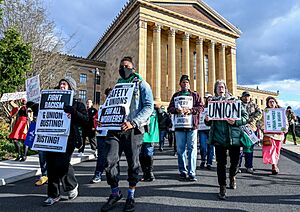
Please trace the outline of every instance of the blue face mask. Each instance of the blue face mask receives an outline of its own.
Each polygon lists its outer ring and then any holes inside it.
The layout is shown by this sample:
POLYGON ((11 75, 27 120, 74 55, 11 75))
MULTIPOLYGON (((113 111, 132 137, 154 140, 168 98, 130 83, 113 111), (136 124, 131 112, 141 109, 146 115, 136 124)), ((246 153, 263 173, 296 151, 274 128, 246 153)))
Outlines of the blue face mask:
POLYGON ((127 79, 133 74, 133 69, 131 68, 127 68, 123 66, 121 66, 119 70, 119 75, 122 77, 120 78, 127 79))

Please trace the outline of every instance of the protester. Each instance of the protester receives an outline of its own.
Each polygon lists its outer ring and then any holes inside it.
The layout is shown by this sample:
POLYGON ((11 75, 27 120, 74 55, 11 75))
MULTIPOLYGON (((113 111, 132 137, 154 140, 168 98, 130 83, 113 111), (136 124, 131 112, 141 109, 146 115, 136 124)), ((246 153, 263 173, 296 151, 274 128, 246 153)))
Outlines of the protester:
POLYGON ((197 181, 196 174, 197 148, 197 131, 199 123, 199 114, 203 109, 201 98, 198 93, 190 90, 190 81, 187 75, 182 75, 180 79, 180 85, 181 89, 173 95, 171 101, 169 105, 168 110, 171 114, 175 114, 175 134, 177 146, 178 163, 178 167, 180 175, 180 180, 184 180, 197 181), (188 123, 184 127, 177 125, 176 120, 179 116, 181 120, 188 121, 188 123), (185 99, 186 103, 192 106, 188 108, 181 105, 178 100, 180 98, 185 99), (188 151, 188 168, 186 161, 187 161, 186 154, 186 146, 188 151), (185 97, 192 97, 190 101, 189 98, 185 97), (177 102, 175 104, 175 97, 177 102))
MULTIPOLYGON (((104 171, 104 162, 105 162, 103 153, 105 137, 107 134, 107 130, 97 130, 96 138, 97 140, 97 148, 98 154, 95 172, 94 171, 94 175, 90 183, 98 183, 102 181, 102 177, 101 177, 104 171)), ((98 118, 100 117, 101 113, 101 108, 102 106, 100 104, 98 112, 95 117, 96 123, 97 126, 99 123, 98 118)), ((106 88, 104 94, 105 92, 105 98, 107 98, 107 97, 112 90, 112 88, 108 87, 110 88, 106 88)))
POLYGON ((118 83, 134 83, 135 85, 131 102, 129 108, 129 113, 124 123, 122 124, 121 131, 115 131, 109 130, 105 139, 104 148, 105 162, 106 160, 105 166, 107 181, 111 188, 111 194, 107 202, 102 206, 101 211, 108 211, 115 206, 115 205, 122 197, 122 196, 119 186, 119 179, 120 171, 119 166, 120 154, 124 151, 127 160, 128 168, 128 179, 129 185, 127 198, 124 211, 135 211, 135 204, 134 195, 137 184, 139 180, 138 176, 139 170, 139 156, 141 144, 142 143, 146 125, 153 110, 153 98, 152 91, 148 83, 144 80, 143 80, 139 74, 135 72, 135 68, 133 66, 133 62, 131 57, 124 57, 121 61, 119 69, 119 74, 121 77, 118 81, 118 83))
POLYGON ((170 118, 168 114, 165 110, 164 106, 161 106, 155 105, 156 111, 157 109, 158 117, 158 122, 160 137, 159 146, 159 150, 163 152, 165 140, 167 137, 168 128, 170 127, 172 123, 170 118))
POLYGON ((141 152, 139 158, 141 166, 143 172, 143 176, 141 179, 141 181, 151 182, 155 180, 155 177, 153 171, 154 167, 153 166, 154 160, 153 155, 154 157, 154 143, 158 143, 159 141, 159 132, 158 115, 155 109, 154 109, 150 117, 149 130, 149 132, 144 133, 144 141, 141 148, 141 152))
MULTIPOLYGON (((207 125, 211 126, 209 136, 208 144, 213 144, 215 147, 217 166, 218 183, 220 187, 220 191, 218 195, 221 200, 226 200, 226 174, 227 154, 227 150, 229 150, 230 164, 229 174, 230 184, 229 188, 236 189, 236 176, 238 169, 240 151, 241 141, 240 143, 241 133, 239 126, 246 124, 248 119, 248 115, 244 107, 241 105, 241 120, 236 120, 231 118, 227 120, 208 120, 208 116, 206 116, 205 121, 207 125)), ((214 87, 214 91, 215 95, 212 99, 212 101, 218 101, 237 100, 227 91, 226 83, 222 80, 216 80, 214 87)))
MULTIPOLYGON (((198 131, 199 135, 199 139, 200 149, 201 160, 200 169, 204 169, 205 167, 205 162, 206 164, 206 168, 209 170, 211 170, 213 158, 214 156, 214 146, 209 144, 207 144, 210 129, 199 129, 198 131)), ((209 100, 210 102, 212 98, 212 95, 208 93, 205 96, 205 108, 207 108, 209 100)), ((201 112, 200 117, 202 114, 201 112)))
MULTIPOLYGON (((297 118, 296 114, 292 110, 291 106, 288 106, 286 112, 286 114, 289 126, 288 129, 288 131, 292 133, 294 145, 297 145, 296 134, 295 129, 297 118)), ((286 133, 284 139, 283 144, 287 143, 286 142, 286 138, 288 133, 286 133)))
POLYGON ((91 148, 94 152, 95 156, 97 156, 96 147, 97 147, 95 139, 96 131, 94 124, 94 117, 97 113, 99 111, 93 107, 93 103, 92 100, 88 99, 86 102, 86 108, 88 115, 88 122, 86 126, 83 126, 82 131, 83 144, 81 148, 78 151, 78 153, 84 153, 85 146, 86 142, 86 138, 88 138, 91 148))
MULTIPOLYGON (((87 112, 83 103, 78 100, 79 99, 74 98, 73 101, 72 106, 68 105, 64 105, 64 112, 66 112, 71 120, 70 128, 70 132, 67 143, 66 152, 47 152, 48 176, 48 192, 47 190, 48 197, 44 202, 46 206, 50 206, 59 201, 61 197, 60 188, 60 182, 62 184, 64 191, 68 193, 68 199, 71 200, 75 199, 78 195, 78 182, 74 174, 74 169, 70 163, 72 154, 74 150, 75 146, 75 142, 82 139, 80 135, 78 127, 82 126, 87 124, 88 120, 87 112)), ((75 94, 77 89, 76 83, 74 79, 68 76, 60 80, 58 85, 59 89, 64 90, 73 90, 75 94)))
MULTIPOLYGON (((262 113, 257 104, 256 104, 252 101, 250 97, 250 93, 248 91, 244 91, 242 94, 241 99, 243 106, 245 107, 248 114, 249 118, 247 122, 253 130, 254 132, 257 131, 257 124, 256 126, 257 121, 261 119, 262 115, 262 113)), ((248 149, 247 150, 244 146, 244 152, 243 150, 240 156, 240 160, 239 167, 241 167, 243 155, 245 158, 245 162, 246 172, 252 174, 253 174, 254 170, 253 169, 253 153, 254 145, 252 145, 252 147, 248 149)))
MULTIPOLYGON (((16 107, 12 109, 15 111, 18 109, 16 121, 9 136, 9 138, 13 140, 17 154, 17 158, 14 160, 19 161, 26 161, 27 157, 28 150, 28 146, 24 145, 24 141, 26 138, 27 133, 28 129, 28 116, 26 104, 27 101, 26 98, 22 98, 21 101, 21 105, 20 109, 16 104, 16 107), (23 147, 23 153, 21 149, 21 148, 21 144, 23 147)), ((13 113, 12 116, 14 115, 13 113)))
MULTIPOLYGON (((262 129, 264 129, 263 144, 262 149, 263 163, 266 164, 272 164, 272 174, 276 176, 279 172, 278 163, 280 155, 280 151, 282 146, 282 142, 284 139, 284 132, 276 133, 271 133, 265 132, 264 119, 266 117, 263 117, 262 124, 262 129)), ((266 109, 270 108, 274 109, 275 108, 280 108, 277 101, 274 97, 270 96, 266 98, 266 109)), ((285 128, 288 129, 288 122, 286 119, 286 124, 285 128)))

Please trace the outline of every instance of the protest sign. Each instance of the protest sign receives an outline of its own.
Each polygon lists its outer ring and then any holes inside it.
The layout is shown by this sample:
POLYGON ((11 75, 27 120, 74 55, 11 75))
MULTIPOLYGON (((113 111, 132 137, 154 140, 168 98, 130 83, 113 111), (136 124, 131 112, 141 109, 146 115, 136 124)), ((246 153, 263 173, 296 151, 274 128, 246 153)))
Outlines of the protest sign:
POLYGON ((9 101, 18 100, 24 98, 26 98, 26 92, 17 92, 13 93, 4 93, 1 98, 0 102, 4 102, 9 101))
POLYGON ((209 130, 210 128, 210 127, 206 125, 204 121, 206 116, 208 112, 208 109, 206 108, 204 108, 204 112, 203 110, 199 115, 199 126, 198 130, 209 130))
POLYGON ((41 98, 39 111, 37 119, 36 134, 44 134, 51 135, 49 134, 60 135, 69 135, 70 125, 70 120, 67 116, 63 109, 65 105, 72 105, 73 99, 73 91, 69 90, 43 90, 41 93, 41 98))
POLYGON ((264 132, 277 133, 281 133, 287 130, 286 127, 286 116, 285 109, 283 108, 277 108, 273 109, 269 108, 266 108, 264 111, 264 132))
POLYGON ((26 90, 27 100, 30 101, 37 103, 39 103, 40 99, 40 82, 39 75, 38 75, 36 76, 35 76, 26 80, 26 90))
MULTIPOLYGON (((175 114, 175 118, 174 122, 175 128, 193 128, 193 118, 191 114, 187 115, 181 114, 175 114)), ((193 105, 193 97, 191 96, 179 96, 174 98, 174 102, 176 110, 177 109, 184 109, 182 108, 188 109, 192 109, 193 105)))
POLYGON ((249 124, 244 125, 240 126, 240 128, 251 141, 254 144, 258 142, 259 142, 259 140, 255 134, 255 133, 252 128, 249 124))
POLYGON ((50 135, 36 134, 34 140, 34 142, 32 148, 34 150, 44 151, 55 152, 65 152, 67 144, 68 136, 64 135, 50 135))
POLYGON ((122 123, 126 121, 126 118, 129 113, 129 109, 135 86, 135 83, 117 83, 113 89, 110 93, 102 107, 101 113, 99 119, 101 126, 98 130, 121 130, 121 127, 122 123))
POLYGON ((226 120, 230 119, 239 120, 241 119, 241 101, 239 100, 235 100, 237 101, 209 101, 208 104, 208 119, 211 120, 226 120))

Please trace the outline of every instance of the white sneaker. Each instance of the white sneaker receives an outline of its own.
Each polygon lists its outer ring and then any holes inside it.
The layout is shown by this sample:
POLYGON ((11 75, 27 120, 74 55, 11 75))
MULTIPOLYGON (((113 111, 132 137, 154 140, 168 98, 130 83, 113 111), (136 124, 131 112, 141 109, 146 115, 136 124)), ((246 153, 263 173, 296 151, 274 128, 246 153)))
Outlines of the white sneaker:
POLYGON ((68 192, 68 199, 71 200, 75 199, 78 195, 78 183, 75 188, 72 190, 68 192))
POLYGON ((48 197, 44 202, 45 207, 46 206, 50 206, 54 204, 59 201, 61 197, 59 196, 55 198, 48 197))

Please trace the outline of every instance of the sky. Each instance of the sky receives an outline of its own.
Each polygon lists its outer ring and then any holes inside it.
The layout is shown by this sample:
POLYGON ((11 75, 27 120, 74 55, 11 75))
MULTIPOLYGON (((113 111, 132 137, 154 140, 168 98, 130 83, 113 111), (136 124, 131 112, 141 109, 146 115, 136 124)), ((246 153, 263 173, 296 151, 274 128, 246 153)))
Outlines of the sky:
MULTIPOLYGON (((239 85, 266 90, 271 91, 280 91, 279 99, 281 106, 291 105, 294 110, 298 109, 300 114, 300 53, 299 49, 300 39, 300 0, 294 0, 205 0, 205 2, 232 24, 242 31, 242 35, 237 41, 237 77, 239 85)), ((49 18, 55 22, 58 31, 62 32, 65 36, 69 36, 75 33, 74 42, 78 44, 70 54, 86 57, 95 45, 103 33, 128 0, 75 0, 42 0, 49 13, 49 18)))

